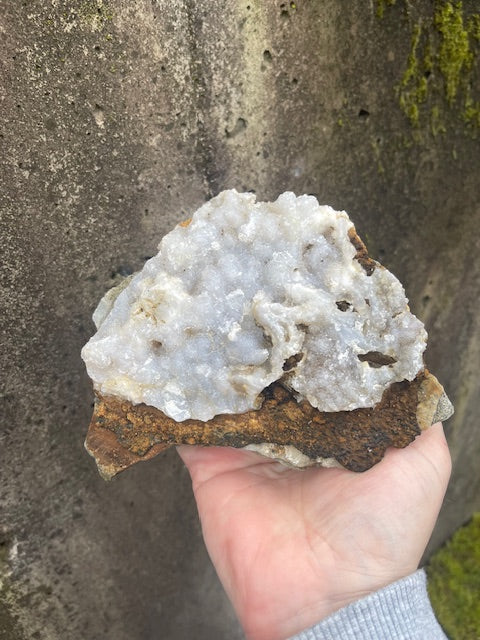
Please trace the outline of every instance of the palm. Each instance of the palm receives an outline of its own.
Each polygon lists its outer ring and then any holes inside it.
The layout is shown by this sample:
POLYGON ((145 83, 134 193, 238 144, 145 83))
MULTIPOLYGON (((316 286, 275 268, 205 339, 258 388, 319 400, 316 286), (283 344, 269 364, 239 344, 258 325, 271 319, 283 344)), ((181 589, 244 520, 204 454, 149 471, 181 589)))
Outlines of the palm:
POLYGON ((338 608, 411 572, 417 567, 435 522, 449 477, 449 458, 441 426, 429 430, 406 449, 389 451, 384 461, 366 473, 357 474, 340 469, 293 470, 249 452, 225 448, 180 447, 180 452, 190 471, 206 544, 220 578, 237 611, 248 637, 258 640, 279 640, 309 626, 338 608))

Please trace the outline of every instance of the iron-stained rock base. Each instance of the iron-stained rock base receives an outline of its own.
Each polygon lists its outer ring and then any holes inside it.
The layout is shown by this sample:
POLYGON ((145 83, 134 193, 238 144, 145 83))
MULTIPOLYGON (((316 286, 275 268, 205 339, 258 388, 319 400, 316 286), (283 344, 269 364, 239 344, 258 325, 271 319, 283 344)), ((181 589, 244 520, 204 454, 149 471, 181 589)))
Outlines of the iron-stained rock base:
POLYGON ((274 443, 279 454, 273 457, 282 458, 282 446, 292 446, 309 458, 311 464, 331 463, 332 459, 347 469, 358 472, 367 470, 382 459, 388 447, 403 448, 433 422, 448 418, 453 410, 439 382, 425 369, 411 382, 394 383, 384 394, 381 401, 373 408, 327 413, 318 411, 306 401, 298 403, 287 389, 276 382, 263 391, 264 399, 262 408, 237 415, 219 415, 206 422, 195 420, 176 422, 157 409, 144 404, 136 405, 118 397, 97 395, 95 406, 85 445, 90 454, 95 458, 101 475, 107 480, 139 461, 150 459, 168 447, 179 444, 243 447, 254 444, 274 443))

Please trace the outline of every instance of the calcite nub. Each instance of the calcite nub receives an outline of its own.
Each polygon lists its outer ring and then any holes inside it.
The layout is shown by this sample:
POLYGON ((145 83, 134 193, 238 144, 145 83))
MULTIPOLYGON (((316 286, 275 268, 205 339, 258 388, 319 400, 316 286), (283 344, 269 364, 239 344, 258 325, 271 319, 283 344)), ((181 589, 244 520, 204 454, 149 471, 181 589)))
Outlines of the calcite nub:
POLYGON ((300 400, 305 399, 321 411, 332 412, 375 406, 391 383, 413 379, 422 368, 427 335, 422 324, 410 311, 401 283, 387 270, 372 261, 368 268, 359 257, 354 227, 347 214, 319 204, 315 197, 284 192, 275 202, 256 202, 255 195, 228 189, 202 206, 187 224, 180 224, 162 239, 158 251, 117 295, 103 299, 96 313, 98 330, 81 352, 97 392, 156 407, 177 422, 192 419, 207 421, 219 414, 242 413, 259 407, 261 392, 278 379, 300 400))

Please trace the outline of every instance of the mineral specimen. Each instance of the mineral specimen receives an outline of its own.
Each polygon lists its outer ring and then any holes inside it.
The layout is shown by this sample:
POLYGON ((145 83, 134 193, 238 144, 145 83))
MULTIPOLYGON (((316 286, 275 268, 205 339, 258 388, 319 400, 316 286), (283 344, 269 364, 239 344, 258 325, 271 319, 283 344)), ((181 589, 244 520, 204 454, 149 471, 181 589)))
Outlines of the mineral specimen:
POLYGON ((403 287, 389 271, 370 259, 347 214, 319 204, 314 197, 283 193, 274 203, 256 203, 254 194, 224 191, 201 207, 188 223, 180 224, 160 241, 159 253, 148 261, 140 272, 104 297, 94 315, 98 330, 81 352, 98 397, 87 445, 106 477, 137 460, 112 463, 112 458, 122 459, 121 446, 139 459, 176 442, 245 446, 297 466, 339 463, 361 471, 380 459, 387 445, 406 446, 432 418, 444 389, 423 367, 426 330, 409 310, 403 287), (350 434, 342 433, 344 455, 334 445, 341 424, 350 434), (383 420, 385 439, 366 433, 383 420), (358 464, 361 454, 354 442, 375 453, 358 464), (418 420, 419 407, 429 415, 418 420), (370 446, 375 438, 382 446, 370 446))

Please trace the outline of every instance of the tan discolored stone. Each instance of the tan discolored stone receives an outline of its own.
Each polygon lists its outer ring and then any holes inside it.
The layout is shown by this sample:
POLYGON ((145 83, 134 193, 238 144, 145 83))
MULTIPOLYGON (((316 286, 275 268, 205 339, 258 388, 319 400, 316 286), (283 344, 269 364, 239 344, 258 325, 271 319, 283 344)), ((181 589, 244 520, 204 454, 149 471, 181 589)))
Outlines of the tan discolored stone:
POLYGON ((309 460, 292 466, 332 466, 332 459, 348 470, 359 472, 367 470, 382 459, 388 446, 403 448, 432 423, 432 418, 445 419, 451 415, 451 409, 438 416, 435 411, 444 395, 443 387, 426 369, 411 382, 394 383, 384 394, 381 401, 373 408, 336 412, 320 412, 305 401, 299 403, 280 383, 275 383, 263 391, 263 403, 260 409, 236 415, 219 415, 208 421, 188 420, 177 422, 153 407, 143 404, 135 405, 118 397, 97 395, 94 412, 85 444, 88 451, 95 459, 101 475, 108 479, 138 462, 150 459, 168 447, 179 444, 191 444, 207 446, 230 446, 238 448, 269 443, 268 455, 292 465, 292 461, 286 454, 285 447, 293 447, 309 460))

